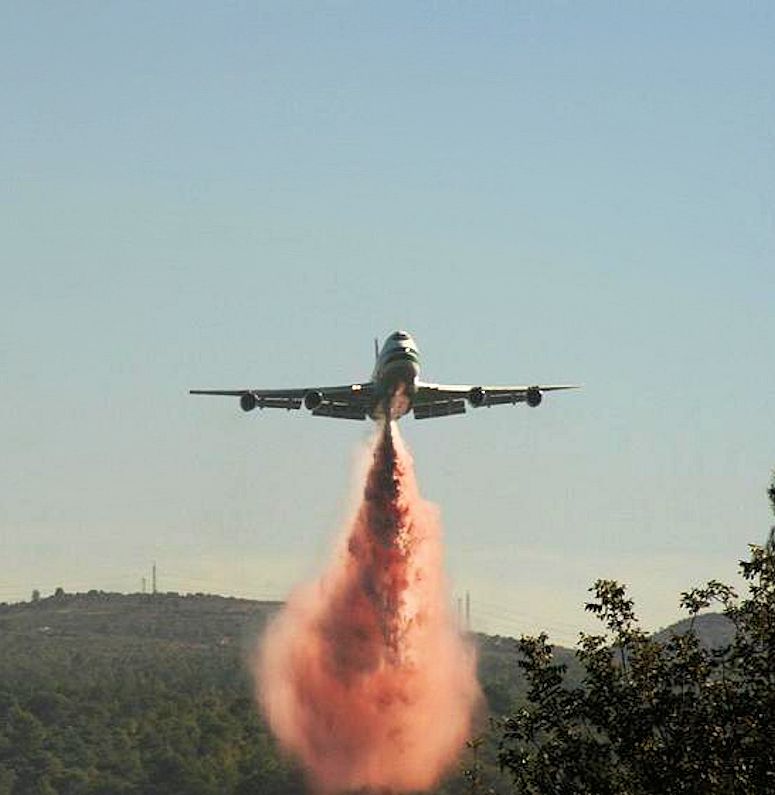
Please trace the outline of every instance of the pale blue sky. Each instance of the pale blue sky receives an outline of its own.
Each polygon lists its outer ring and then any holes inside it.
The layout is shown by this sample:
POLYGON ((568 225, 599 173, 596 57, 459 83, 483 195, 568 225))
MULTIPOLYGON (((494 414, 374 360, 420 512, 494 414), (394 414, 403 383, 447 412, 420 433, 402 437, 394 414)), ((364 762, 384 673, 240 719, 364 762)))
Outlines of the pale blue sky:
POLYGON ((587 586, 599 575, 627 580, 650 627, 675 619, 678 591, 712 577, 731 579, 749 541, 761 541, 770 522, 764 491, 775 460, 775 86, 775 8, 769 3, 71 3, 9 2, 0 7, 0 379, 0 540, 4 565, 0 599, 26 599, 33 588, 135 590, 155 558, 163 588, 278 597, 325 561, 330 538, 351 507, 354 456, 369 428, 280 412, 245 416, 228 400, 188 398, 188 387, 288 386, 356 380, 371 372, 371 338, 404 326, 416 335, 428 379, 470 382, 583 382, 584 391, 547 400, 539 410, 496 408, 426 423, 403 421, 424 492, 444 511, 449 573, 456 593, 470 588, 477 628, 514 634, 544 627, 566 643, 587 620, 582 611, 587 586))

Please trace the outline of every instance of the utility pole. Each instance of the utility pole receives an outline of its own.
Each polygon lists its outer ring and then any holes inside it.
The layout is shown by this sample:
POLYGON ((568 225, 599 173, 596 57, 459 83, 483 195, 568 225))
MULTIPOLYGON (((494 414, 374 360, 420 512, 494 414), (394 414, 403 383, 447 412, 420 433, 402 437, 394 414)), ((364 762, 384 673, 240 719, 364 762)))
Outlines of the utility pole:
POLYGON ((157 571, 156 564, 154 561, 152 568, 152 594, 157 594, 157 571))
POLYGON ((146 578, 144 575, 141 579, 142 583, 142 593, 145 594, 146 594, 146 578))
POLYGON ((470 593, 467 589, 465 596, 465 627, 467 632, 471 632, 470 607, 470 593))

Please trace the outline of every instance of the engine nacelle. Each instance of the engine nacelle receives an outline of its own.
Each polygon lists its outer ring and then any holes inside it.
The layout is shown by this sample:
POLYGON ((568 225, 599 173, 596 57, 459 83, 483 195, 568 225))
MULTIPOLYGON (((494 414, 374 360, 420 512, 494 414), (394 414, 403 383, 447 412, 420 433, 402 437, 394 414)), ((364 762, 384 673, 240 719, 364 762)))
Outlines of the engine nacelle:
POLYGON ((252 410, 256 408, 257 402, 256 396, 248 391, 240 396, 240 406, 243 411, 247 412, 252 410))
POLYGON ((304 404, 307 409, 311 411, 319 408, 323 401, 323 396, 321 392, 317 391, 309 391, 304 396, 304 404))
POLYGON ((532 386, 528 388, 526 395, 526 400, 527 404, 531 407, 537 407, 542 401, 542 394, 538 386, 532 386))
POLYGON ((486 391, 480 386, 470 388, 468 395, 468 401, 472 407, 480 407, 485 404, 486 396, 486 391))

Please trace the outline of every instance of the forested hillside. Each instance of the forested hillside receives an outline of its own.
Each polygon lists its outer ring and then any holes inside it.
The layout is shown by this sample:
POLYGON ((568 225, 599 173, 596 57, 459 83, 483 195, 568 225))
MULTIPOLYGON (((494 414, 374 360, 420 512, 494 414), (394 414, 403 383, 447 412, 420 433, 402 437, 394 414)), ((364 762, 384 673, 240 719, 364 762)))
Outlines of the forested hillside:
MULTIPOLYGON (((0 793, 150 793, 295 795, 303 791, 301 773, 279 754, 254 705, 248 659, 262 628, 279 604, 201 595, 126 595, 99 593, 59 595, 29 603, 0 607, 0 793)), ((497 709, 506 710, 519 694, 513 640, 484 638, 481 658, 486 691, 497 709)), ((463 780, 450 781, 443 792, 462 792, 463 780)))
MULTIPOLYGON (((281 606, 277 603, 201 595, 96 593, 69 595, 59 591, 55 596, 21 604, 0 606, 0 795, 74 794, 193 795, 297 795, 304 791, 302 773, 279 753, 254 704, 248 660, 266 620, 281 606)), ((517 664, 517 643, 511 638, 478 636, 481 681, 491 715, 506 714, 522 701, 526 688, 517 664)), ((490 781, 498 782, 491 743, 479 749, 490 781)), ((468 782, 458 773, 438 790, 448 794, 467 792, 468 782)), ((558 649, 555 656, 574 673, 579 667, 570 650, 558 649)))

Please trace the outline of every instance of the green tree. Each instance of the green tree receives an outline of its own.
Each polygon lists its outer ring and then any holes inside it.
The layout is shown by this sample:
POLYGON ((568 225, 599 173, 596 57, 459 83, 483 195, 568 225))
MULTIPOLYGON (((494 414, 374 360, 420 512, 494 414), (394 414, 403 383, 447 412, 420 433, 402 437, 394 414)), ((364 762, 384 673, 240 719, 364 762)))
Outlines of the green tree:
MULTIPOLYGON (((591 590, 595 598, 585 607, 604 623, 606 634, 581 636, 577 656, 585 671, 580 688, 566 685, 566 665, 556 664, 546 635, 521 638, 519 664, 529 684, 527 705, 500 723, 499 763, 511 776, 516 792, 584 795, 669 795, 673 793, 775 793, 775 526, 764 546, 750 545, 750 559, 739 564, 749 592, 741 601, 730 587, 716 581, 681 595, 681 605, 692 617, 688 630, 663 640, 641 631, 625 586, 610 580, 598 580, 591 590), (736 628, 732 641, 722 648, 703 648, 693 628, 698 612, 716 603, 736 628)), ((767 493, 775 513, 775 476, 767 493)))

